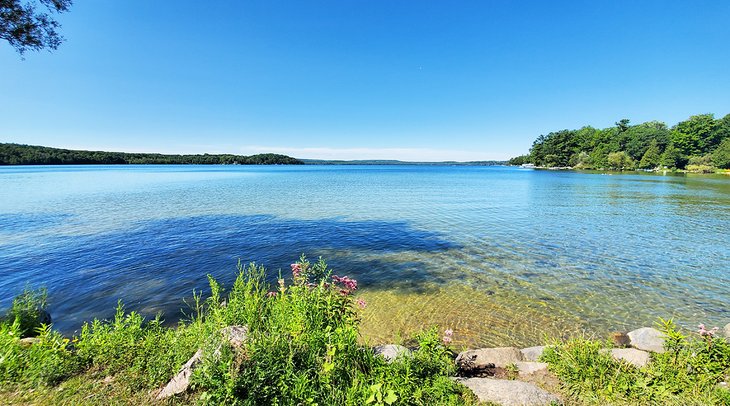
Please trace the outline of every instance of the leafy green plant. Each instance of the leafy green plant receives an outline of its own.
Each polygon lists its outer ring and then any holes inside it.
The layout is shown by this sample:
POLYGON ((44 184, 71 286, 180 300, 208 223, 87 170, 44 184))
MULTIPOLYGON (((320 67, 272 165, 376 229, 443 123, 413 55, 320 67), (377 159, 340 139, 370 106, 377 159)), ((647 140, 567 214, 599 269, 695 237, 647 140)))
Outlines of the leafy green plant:
POLYGON ((44 287, 34 290, 26 286, 21 294, 15 297, 9 310, 3 319, 9 323, 18 322, 19 333, 21 337, 27 337, 36 335, 43 324, 50 324, 50 319, 46 311, 47 303, 47 291, 44 287))
POLYGON ((448 378, 456 372, 452 353, 445 344, 451 340, 451 329, 441 338, 435 328, 417 335, 418 348, 390 364, 360 342, 358 306, 352 295, 357 289, 357 281, 334 273, 322 259, 311 263, 303 256, 292 268, 291 278, 280 278, 273 287, 267 281, 264 268, 253 264, 244 267, 239 263, 237 277, 228 291, 215 278, 209 277, 210 295, 205 299, 198 291, 193 294, 192 313, 175 328, 165 327, 160 316, 148 321, 137 312, 127 312, 120 300, 112 320, 95 320, 84 325, 79 336, 68 340, 46 326, 39 330, 38 342, 29 347, 21 345, 20 317, 0 323, 0 387, 26 387, 35 383, 52 385, 75 375, 73 386, 88 390, 103 390, 85 383, 103 380, 131 398, 138 399, 137 393, 160 387, 199 349, 203 349, 203 361, 192 375, 193 398, 204 404, 212 404, 393 405, 470 404, 475 400, 467 389, 448 378), (242 324, 248 327, 247 339, 235 348, 222 333, 223 327, 242 324))
POLYGON ((665 353, 652 353, 652 360, 646 367, 636 368, 613 359, 608 353, 601 350, 605 347, 604 343, 578 338, 546 348, 541 360, 549 363, 549 369, 559 377, 565 391, 571 398, 589 403, 617 403, 718 404, 727 404, 728 391, 717 386, 730 372, 730 346, 725 339, 714 336, 714 330, 706 330, 702 324, 698 333, 684 334, 671 319, 667 320, 660 319, 658 325, 665 337, 665 353))

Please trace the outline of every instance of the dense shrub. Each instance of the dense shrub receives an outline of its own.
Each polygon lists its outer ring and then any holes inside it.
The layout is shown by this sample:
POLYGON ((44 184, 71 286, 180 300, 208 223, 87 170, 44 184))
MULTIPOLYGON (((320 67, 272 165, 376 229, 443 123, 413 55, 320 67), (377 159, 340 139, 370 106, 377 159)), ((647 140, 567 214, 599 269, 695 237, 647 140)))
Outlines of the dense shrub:
POLYGON ((715 332, 706 330, 701 325, 698 334, 684 335, 671 320, 661 320, 661 327, 666 337, 665 345, 666 353, 652 353, 652 362, 643 368, 637 368, 629 364, 617 361, 601 349, 605 347, 604 343, 578 338, 547 348, 543 356, 543 361, 548 362, 550 370, 560 378, 567 394, 576 400, 591 403, 666 404, 730 404, 730 391, 717 385, 730 374, 730 345, 725 339, 715 336, 715 332))

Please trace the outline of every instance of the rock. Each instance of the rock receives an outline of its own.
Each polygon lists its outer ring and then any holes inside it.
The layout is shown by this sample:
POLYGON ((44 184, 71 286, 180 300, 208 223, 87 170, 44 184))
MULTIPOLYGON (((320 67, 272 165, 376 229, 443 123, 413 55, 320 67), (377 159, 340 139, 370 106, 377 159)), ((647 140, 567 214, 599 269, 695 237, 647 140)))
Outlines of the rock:
POLYGON ((727 338, 730 339, 730 323, 727 323, 722 330, 722 335, 727 338))
POLYGON ((662 353, 664 352, 664 335, 659 331, 653 328, 644 327, 630 332, 628 334, 631 346, 641 350, 662 353))
POLYGON ((536 347, 531 347, 520 350, 523 356, 524 361, 534 362, 539 360, 539 358, 545 350, 546 346, 534 346, 536 347))
POLYGON ((39 343, 40 339, 37 337, 28 337, 20 339, 20 345, 25 348, 26 348, 39 343))
POLYGON ((404 356, 409 356, 411 352, 409 349, 403 346, 394 344, 388 344, 384 345, 380 345, 373 348, 376 355, 379 355, 386 359, 387 362, 392 362, 396 360, 401 354, 404 356))
POLYGON ((610 339, 614 346, 621 348, 630 346, 631 342, 630 338, 629 337, 626 333, 622 332, 614 332, 613 334, 612 332, 610 339))
POLYGON ((243 343, 247 338, 248 331, 248 327, 244 326, 229 326, 222 329, 221 334, 225 337, 232 347, 237 348, 241 347, 243 343))
POLYGON ((190 378, 194 368, 202 362, 203 354, 202 349, 198 349, 196 353, 185 363, 179 371, 168 383, 157 396, 156 399, 159 400, 164 399, 177 394, 182 393, 188 389, 190 382, 190 378))
POLYGON ((540 362, 519 361, 514 363, 518 370, 519 376, 525 376, 538 374, 543 373, 547 373, 548 369, 548 364, 540 362))
POLYGON ((497 348, 487 348, 465 351, 459 354, 456 359, 456 363, 459 369, 459 375, 464 376, 494 376, 504 369, 507 365, 516 363, 524 360, 522 352, 518 349, 514 347, 499 347, 497 348))
MULTIPOLYGON (((190 378, 194 369, 203 361, 203 349, 198 349, 194 355, 183 365, 179 371, 167 384, 156 397, 157 401, 171 396, 185 392, 188 388, 190 384, 190 378)), ((220 332, 223 338, 235 349, 239 349, 247 338, 248 327, 244 326, 229 326, 222 329, 220 332)), ((220 357, 222 343, 213 352, 213 357, 220 357)))
POLYGON ((465 351, 459 354, 456 359, 457 364, 463 364, 468 363, 478 365, 494 364, 495 367, 503 368, 509 364, 524 360, 524 357, 520 349, 513 347, 499 347, 497 348, 487 348, 465 351))
POLYGON ((644 367, 649 363, 650 359, 650 355, 648 352, 640 350, 633 348, 623 348, 619 349, 613 349, 602 351, 603 352, 609 352, 613 358, 620 361, 624 361, 638 368, 644 367))
POLYGON ((506 406, 529 405, 539 406, 540 405, 548 405, 556 403, 561 403, 558 397, 530 383, 513 380, 507 380, 484 378, 455 378, 456 381, 461 383, 471 389, 481 402, 490 402, 506 406))

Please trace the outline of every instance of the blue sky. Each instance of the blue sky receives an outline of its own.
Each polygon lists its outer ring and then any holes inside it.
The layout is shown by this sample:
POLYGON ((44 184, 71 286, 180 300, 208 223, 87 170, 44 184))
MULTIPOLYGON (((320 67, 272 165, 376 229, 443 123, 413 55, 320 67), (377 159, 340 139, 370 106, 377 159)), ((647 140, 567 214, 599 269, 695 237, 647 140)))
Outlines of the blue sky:
POLYGON ((693 114, 712 112, 721 117, 730 112, 730 1, 401 1, 389 0, 275 1, 222 1, 76 0, 70 12, 60 17, 66 42, 56 52, 27 53, 24 61, 4 42, 0 43, 0 141, 83 149, 175 153, 238 153, 280 152, 302 158, 437 160, 505 159, 526 152, 536 137, 551 131, 588 125, 604 128, 625 117, 635 123, 656 119, 672 124, 693 114))

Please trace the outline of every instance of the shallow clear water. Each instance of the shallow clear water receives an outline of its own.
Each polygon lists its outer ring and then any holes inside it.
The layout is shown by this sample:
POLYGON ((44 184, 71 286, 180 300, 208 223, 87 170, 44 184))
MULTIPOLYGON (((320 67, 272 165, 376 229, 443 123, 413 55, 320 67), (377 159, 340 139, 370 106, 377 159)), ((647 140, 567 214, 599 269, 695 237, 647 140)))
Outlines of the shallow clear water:
POLYGON ((152 315, 161 310, 169 322, 179 318, 193 289, 205 289, 207 273, 230 285, 237 261, 256 261, 285 274, 300 254, 325 257, 338 274, 357 278, 361 287, 359 293, 369 304, 362 314, 364 337, 374 343, 408 336, 426 324, 454 328, 458 345, 534 344, 545 335, 562 336, 585 332, 596 334, 653 324, 657 317, 672 317, 690 328, 701 322, 714 326, 730 323, 730 179, 726 176, 677 176, 649 174, 611 174, 545 171, 498 167, 380 166, 77 166, 69 167, 0 167, 0 307, 6 307, 25 284, 47 286, 55 327, 69 334, 91 317, 109 317, 120 297, 130 309, 152 315))

